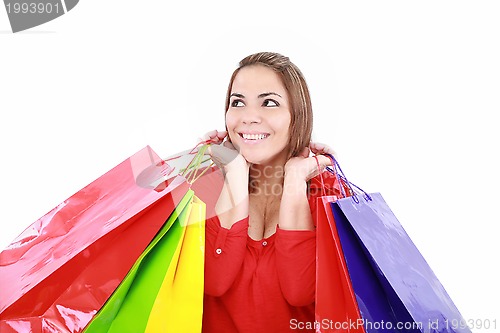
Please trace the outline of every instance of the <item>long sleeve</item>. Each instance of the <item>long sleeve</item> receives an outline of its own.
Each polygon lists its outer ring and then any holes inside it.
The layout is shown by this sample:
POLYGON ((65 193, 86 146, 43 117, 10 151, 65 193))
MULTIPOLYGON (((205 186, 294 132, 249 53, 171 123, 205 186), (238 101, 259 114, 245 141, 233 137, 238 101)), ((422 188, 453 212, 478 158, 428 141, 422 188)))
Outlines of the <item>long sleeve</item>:
POLYGON ((223 228, 220 224, 219 218, 215 216, 206 220, 205 266, 205 294, 218 297, 226 293, 233 283, 243 263, 245 255, 248 230, 248 217, 237 222, 229 229, 223 228))
MULTIPOLYGON (((300 230, 284 230, 278 228, 276 234, 276 262, 280 284, 284 296, 289 304, 295 306, 302 306, 314 303, 315 295, 316 269, 316 231, 300 230)), ((320 176, 315 177, 311 181, 308 192, 308 199, 312 217, 316 226, 317 202, 317 198, 323 195, 332 195, 341 197, 340 187, 337 178, 329 172, 323 172, 323 182, 320 176)))
POLYGON ((275 244, 276 250, 276 262, 278 277, 283 294, 288 303, 293 306, 305 306, 314 302, 315 295, 316 257, 316 231, 302 230, 285 230, 277 228, 275 244))

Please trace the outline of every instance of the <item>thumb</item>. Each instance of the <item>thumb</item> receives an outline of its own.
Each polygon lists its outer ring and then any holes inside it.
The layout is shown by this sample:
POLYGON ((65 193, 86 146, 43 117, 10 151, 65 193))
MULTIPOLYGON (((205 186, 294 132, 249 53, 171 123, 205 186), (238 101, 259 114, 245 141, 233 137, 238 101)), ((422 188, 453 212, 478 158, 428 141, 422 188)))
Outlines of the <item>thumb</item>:
POLYGON ((205 154, 209 154, 207 155, 212 156, 212 145, 208 145, 207 150, 206 148, 205 154))
POLYGON ((231 149, 236 150, 234 146, 231 142, 227 141, 226 140, 223 144, 224 147, 231 149))

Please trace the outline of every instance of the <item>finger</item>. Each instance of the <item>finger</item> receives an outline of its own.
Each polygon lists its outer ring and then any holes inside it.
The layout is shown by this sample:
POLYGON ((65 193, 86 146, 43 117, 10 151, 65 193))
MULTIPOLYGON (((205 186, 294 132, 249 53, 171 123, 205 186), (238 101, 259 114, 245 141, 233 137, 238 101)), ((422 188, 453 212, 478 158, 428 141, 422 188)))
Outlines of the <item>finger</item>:
POLYGON ((208 155, 208 156, 212 157, 213 153, 211 144, 210 146, 209 144, 206 150, 205 149, 204 155, 208 155))
POLYGON ((211 139, 211 141, 218 144, 222 143, 227 136, 227 131, 223 130, 225 131, 214 131, 216 132, 214 136, 211 139))
POLYGON ((217 137, 220 138, 218 139, 222 141, 227 135, 228 134, 227 131, 223 130, 224 131, 220 131, 217 133, 217 137))
POLYGON ((216 144, 212 145, 208 145, 205 155, 209 154, 212 158, 214 155, 215 154, 220 154, 226 148, 233 149, 231 150, 236 150, 232 143, 225 141, 227 142, 223 142, 221 146, 220 142, 213 142, 216 144))
POLYGON ((217 135, 217 130, 213 130, 208 132, 204 135, 203 139, 209 140, 213 138, 217 135))
POLYGON ((219 144, 212 144, 214 145, 209 145, 207 150, 212 157, 221 157, 227 155, 227 153, 228 149, 224 146, 219 144))
POLYGON ((323 153, 323 152, 322 148, 321 150, 317 143, 311 143, 310 146, 311 152, 314 154, 319 154, 323 153))
POLYGON ((316 156, 320 165, 323 171, 327 166, 333 166, 332 161, 329 157, 322 155, 318 155, 316 156))
POLYGON ((300 156, 304 158, 305 158, 309 157, 310 151, 311 150, 307 147, 305 147, 301 152, 299 155, 300 156))
POLYGON ((325 144, 317 143, 313 143, 313 141, 310 145, 311 150, 314 152, 323 152, 327 146, 325 144))
POLYGON ((335 153, 335 151, 330 147, 326 145, 325 146, 323 149, 324 153, 330 154, 334 155, 335 153))
POLYGON ((218 134, 223 132, 219 132, 216 130, 212 130, 214 131, 207 132, 200 140, 200 142, 209 142, 218 143, 222 142, 223 139, 225 135, 220 138, 218 134))
POLYGON ((330 154, 335 155, 335 151, 330 147, 327 145, 320 143, 315 143, 311 142, 310 147, 311 147, 311 151, 315 154, 330 154))
POLYGON ((311 142, 310 145, 310 147, 315 149, 320 150, 325 147, 325 145, 320 143, 315 142, 311 142))
POLYGON ((198 139, 198 142, 206 142, 211 140, 210 136, 210 132, 209 132, 205 134, 198 139))
POLYGON ((221 155, 221 150, 220 152, 221 146, 219 145, 209 145, 206 150, 204 155, 210 157, 211 160, 220 168, 222 168, 224 164, 223 159, 221 155))
POLYGON ((236 149, 232 143, 227 141, 223 143, 223 146, 228 148, 231 149, 236 150, 236 149))

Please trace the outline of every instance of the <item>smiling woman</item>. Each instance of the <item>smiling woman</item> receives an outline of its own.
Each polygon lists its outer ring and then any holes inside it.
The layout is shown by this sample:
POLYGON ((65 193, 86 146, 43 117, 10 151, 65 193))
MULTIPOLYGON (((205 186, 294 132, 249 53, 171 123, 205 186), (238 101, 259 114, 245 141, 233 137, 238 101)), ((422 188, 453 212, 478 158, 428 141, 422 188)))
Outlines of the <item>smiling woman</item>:
POLYGON ((256 165, 269 164, 284 164, 289 154, 289 129, 291 118, 286 90, 279 77, 275 72, 264 66, 250 66, 242 68, 232 83, 232 91, 230 95, 229 106, 226 113, 226 125, 232 142, 235 147, 245 158, 248 162, 256 165))
MULTIPOLYGON (((312 109, 306 81, 298 68, 286 57, 276 53, 263 52, 251 55, 242 60, 230 79, 226 100, 226 131, 211 131, 203 138, 212 142, 209 151, 212 159, 223 172, 225 180, 223 188, 215 208, 217 216, 207 219, 204 311, 203 332, 290 332, 293 321, 314 322, 316 239, 314 217, 316 196, 309 190, 309 183, 332 161, 321 154, 334 153, 328 146, 310 142, 312 129, 312 109)), ((338 195, 340 190, 332 183, 330 195, 338 195)))

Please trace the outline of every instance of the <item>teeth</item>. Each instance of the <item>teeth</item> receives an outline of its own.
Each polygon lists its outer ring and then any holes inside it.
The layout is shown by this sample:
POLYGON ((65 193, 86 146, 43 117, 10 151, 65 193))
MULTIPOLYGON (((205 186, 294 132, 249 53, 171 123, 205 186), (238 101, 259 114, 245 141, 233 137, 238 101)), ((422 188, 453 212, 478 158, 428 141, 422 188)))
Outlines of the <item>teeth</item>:
POLYGON ((251 140, 260 140, 265 138, 268 136, 265 134, 242 134, 242 136, 244 139, 251 140))

